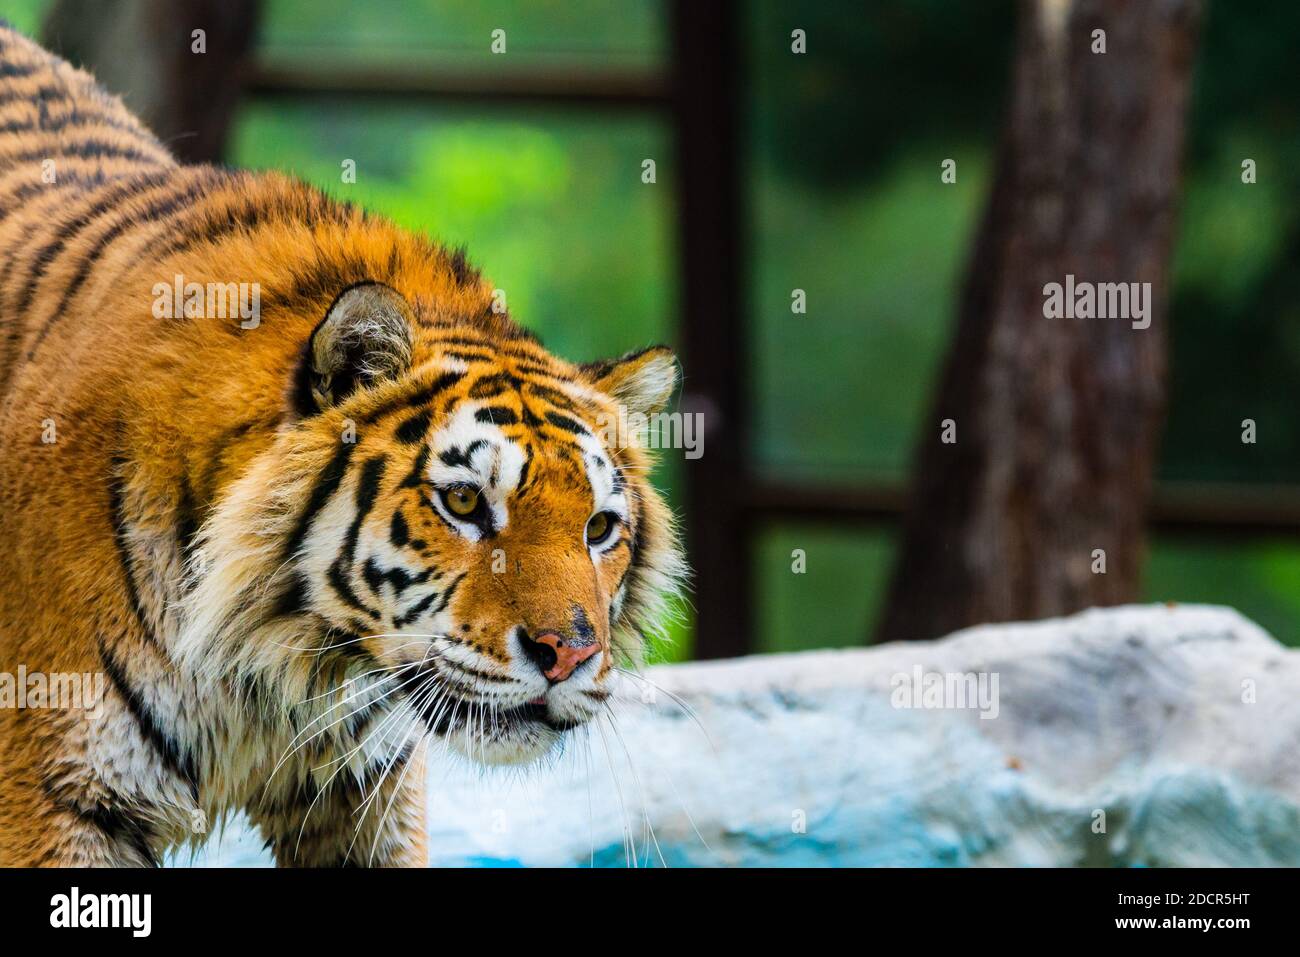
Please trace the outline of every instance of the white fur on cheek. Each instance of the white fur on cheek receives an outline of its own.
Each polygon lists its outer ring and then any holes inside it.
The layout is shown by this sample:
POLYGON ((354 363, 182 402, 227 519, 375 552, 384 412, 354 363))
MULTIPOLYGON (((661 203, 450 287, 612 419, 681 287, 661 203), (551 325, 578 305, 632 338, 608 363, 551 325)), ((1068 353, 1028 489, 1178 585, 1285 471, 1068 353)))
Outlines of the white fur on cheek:
POLYGON ((587 478, 593 492, 593 513, 601 511, 613 511, 623 522, 628 520, 628 507, 626 498, 622 492, 615 487, 615 467, 599 440, 593 435, 578 435, 578 443, 583 452, 582 456, 587 478))

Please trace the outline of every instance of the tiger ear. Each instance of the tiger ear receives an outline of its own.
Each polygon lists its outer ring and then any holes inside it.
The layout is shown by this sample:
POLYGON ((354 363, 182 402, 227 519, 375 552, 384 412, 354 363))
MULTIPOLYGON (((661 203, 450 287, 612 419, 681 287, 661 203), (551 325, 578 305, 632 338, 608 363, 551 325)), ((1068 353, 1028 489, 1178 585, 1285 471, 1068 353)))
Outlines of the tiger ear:
POLYGON ((366 282, 349 287, 339 294, 311 335, 297 376, 296 403, 303 414, 310 415, 337 404, 361 386, 394 377, 410 367, 412 349, 412 310, 405 298, 389 286, 375 282, 366 282))
POLYGON ((667 406, 678 381, 678 365, 674 353, 666 346, 658 346, 638 352, 626 354, 622 358, 587 364, 581 368, 596 388, 613 398, 630 413, 654 414, 667 406))

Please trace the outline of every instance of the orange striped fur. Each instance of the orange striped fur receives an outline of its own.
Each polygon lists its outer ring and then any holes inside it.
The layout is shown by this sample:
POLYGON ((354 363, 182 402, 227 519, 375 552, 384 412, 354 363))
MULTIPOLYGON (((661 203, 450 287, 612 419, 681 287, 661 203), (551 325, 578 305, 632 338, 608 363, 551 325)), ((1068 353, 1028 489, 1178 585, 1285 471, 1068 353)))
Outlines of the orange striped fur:
POLYGON ((246 809, 282 865, 417 864, 425 862, 423 764, 447 747, 488 763, 532 761, 608 705, 615 662, 656 619, 683 571, 669 511, 647 480, 648 454, 636 443, 608 442, 600 428, 621 406, 647 412, 663 406, 676 383, 675 361, 663 348, 583 368, 558 359, 493 306, 491 286, 458 255, 283 175, 178 165, 163 146, 93 80, 6 27, 0 34, 0 673, 102 674, 104 695, 96 707, 0 707, 0 865, 151 865, 173 846, 198 842, 228 814, 246 809), (207 313, 160 316, 176 276, 204 288, 243 283, 260 290, 257 321, 207 313))

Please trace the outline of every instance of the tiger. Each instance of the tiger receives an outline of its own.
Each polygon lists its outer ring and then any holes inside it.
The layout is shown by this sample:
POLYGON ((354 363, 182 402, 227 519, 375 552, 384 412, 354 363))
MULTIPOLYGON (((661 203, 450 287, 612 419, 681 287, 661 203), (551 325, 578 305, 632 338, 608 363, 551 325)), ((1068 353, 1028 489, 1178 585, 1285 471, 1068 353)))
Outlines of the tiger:
POLYGON ((433 761, 541 767, 612 708, 619 683, 671 615, 688 574, 673 510, 651 481, 652 443, 608 428, 611 421, 666 409, 679 385, 679 360, 664 345, 580 365, 558 358, 508 313, 463 248, 451 248, 282 173, 179 164, 164 145, 93 79, 6 25, 0 32, 0 673, 102 678, 95 700, 0 709, 0 866, 156 866, 243 814, 280 867, 427 866, 426 778, 433 761), (233 310, 213 291, 250 292, 233 310))

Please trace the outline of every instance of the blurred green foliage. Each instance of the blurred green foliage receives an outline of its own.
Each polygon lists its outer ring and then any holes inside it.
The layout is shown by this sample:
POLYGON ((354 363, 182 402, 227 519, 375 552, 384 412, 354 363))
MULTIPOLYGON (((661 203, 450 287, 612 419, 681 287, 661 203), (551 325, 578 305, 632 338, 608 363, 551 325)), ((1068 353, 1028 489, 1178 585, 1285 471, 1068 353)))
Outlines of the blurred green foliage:
POLYGON ((998 128, 1005 79, 1009 74, 1015 3, 1011 0, 750 0, 744 5, 753 87, 751 119, 756 157, 774 167, 781 178, 825 194, 858 189, 890 174, 891 167, 917 157, 917 144, 984 142, 998 128), (791 32, 802 29, 808 40, 807 54, 791 55, 791 32))
POLYGON ((881 610, 884 583, 891 569, 894 535, 893 531, 794 526, 766 527, 757 538, 754 572, 761 597, 756 652, 798 651, 861 644, 865 641, 864 624, 875 620, 881 610), (796 572, 796 556, 801 550, 802 572, 796 572))
POLYGON ((1300 619, 1300 551, 1294 538, 1253 540, 1248 542, 1226 542, 1207 537, 1172 539, 1156 539, 1146 570, 1148 594, 1154 599, 1184 603, 1220 604, 1235 607, 1270 631, 1278 639, 1293 645, 1300 645, 1296 624, 1300 619))
POLYGON ((17 29, 31 36, 37 36, 44 12, 50 5, 51 0, 5 0, 3 7, 0 11, 0 19, 4 19, 17 29))

